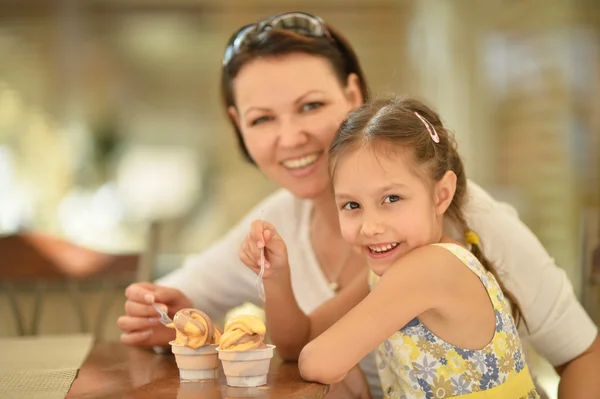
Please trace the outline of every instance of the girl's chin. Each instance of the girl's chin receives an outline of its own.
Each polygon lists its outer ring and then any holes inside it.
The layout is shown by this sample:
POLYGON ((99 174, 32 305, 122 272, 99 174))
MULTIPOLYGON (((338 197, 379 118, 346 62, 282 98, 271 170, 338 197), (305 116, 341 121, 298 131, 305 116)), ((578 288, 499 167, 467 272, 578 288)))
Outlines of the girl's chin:
POLYGON ((387 266, 383 266, 382 264, 374 264, 376 265, 370 264, 369 267, 372 272, 376 275, 380 277, 383 275, 388 268, 387 266))

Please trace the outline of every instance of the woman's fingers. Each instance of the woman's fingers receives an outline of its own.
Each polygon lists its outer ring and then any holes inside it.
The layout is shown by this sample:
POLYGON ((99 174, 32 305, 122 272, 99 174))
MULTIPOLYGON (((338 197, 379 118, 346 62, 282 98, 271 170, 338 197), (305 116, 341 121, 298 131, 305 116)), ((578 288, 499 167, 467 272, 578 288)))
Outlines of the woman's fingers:
POLYGON ((153 294, 149 297, 145 297, 146 301, 149 301, 149 303, 157 303, 167 305, 165 306, 170 307, 173 305, 180 305, 188 301, 187 297, 180 291, 176 289, 168 287, 162 286, 156 286, 153 294))
POLYGON ((150 329, 160 324, 159 317, 138 317, 124 316, 120 316, 117 321, 117 325, 122 331, 127 332, 133 332, 137 331, 150 329))
POLYGON ((174 330, 161 325, 154 327, 151 329, 123 333, 120 338, 121 342, 128 345, 145 346, 167 346, 171 340, 173 340, 175 336, 174 330))
POLYGON ((156 285, 149 283, 136 283, 128 286, 125 291, 125 295, 128 300, 140 303, 146 303, 150 304, 153 297, 154 292, 156 289, 156 285))
MULTIPOLYGON (((125 301, 125 309, 126 315, 134 317, 158 317, 159 315, 156 310, 153 306, 140 303, 129 300, 125 301)), ((163 309, 167 310, 165 305, 161 305, 163 309)))
POLYGON ((149 329, 147 330, 128 333, 125 333, 121 335, 120 339, 123 344, 132 345, 140 345, 145 344, 152 335, 153 331, 149 329))

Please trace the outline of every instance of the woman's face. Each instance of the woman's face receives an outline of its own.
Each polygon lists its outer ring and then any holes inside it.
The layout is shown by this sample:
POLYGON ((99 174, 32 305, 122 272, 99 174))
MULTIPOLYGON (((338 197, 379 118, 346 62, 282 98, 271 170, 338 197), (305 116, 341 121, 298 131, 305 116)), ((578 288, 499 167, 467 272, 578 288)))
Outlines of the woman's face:
POLYGON ((327 152, 339 126, 349 112, 363 103, 357 77, 351 74, 345 87, 340 84, 329 61, 321 57, 304 54, 291 54, 285 56, 257 59, 245 65, 234 80, 233 85, 236 107, 229 110, 239 127, 247 149, 259 168, 271 179, 300 198, 315 198, 330 189, 327 152))

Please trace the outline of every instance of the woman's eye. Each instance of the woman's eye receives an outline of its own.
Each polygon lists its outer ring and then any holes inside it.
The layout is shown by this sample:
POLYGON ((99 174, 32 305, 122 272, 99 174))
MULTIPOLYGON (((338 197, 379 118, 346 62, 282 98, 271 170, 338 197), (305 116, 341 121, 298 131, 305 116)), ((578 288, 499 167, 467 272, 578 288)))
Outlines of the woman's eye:
POLYGON ((343 209, 350 210, 354 210, 359 208, 359 204, 355 202, 346 202, 348 203, 344 204, 343 209))
POLYGON ((399 196, 395 195, 389 195, 384 199, 384 203, 391 203, 399 201, 401 198, 399 196))
POLYGON ((250 124, 252 126, 254 126, 268 121, 272 120, 272 117, 268 116, 263 116, 252 120, 250 124))
POLYGON ((322 102, 311 102, 304 104, 301 108, 303 112, 308 111, 322 107, 325 104, 322 102))

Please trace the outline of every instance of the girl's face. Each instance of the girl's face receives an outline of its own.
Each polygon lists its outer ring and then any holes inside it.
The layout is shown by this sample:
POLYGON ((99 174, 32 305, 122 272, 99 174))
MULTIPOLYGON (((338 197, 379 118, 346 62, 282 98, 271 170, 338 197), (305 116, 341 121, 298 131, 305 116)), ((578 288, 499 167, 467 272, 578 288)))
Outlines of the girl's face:
POLYGON ((430 180, 425 170, 417 175, 412 159, 412 153, 406 149, 378 152, 371 148, 367 147, 358 149, 343 156, 337 165, 333 182, 342 235, 347 242, 359 248, 366 256, 369 266, 376 274, 381 275, 399 258, 416 248, 441 241, 443 233, 443 214, 452 200, 454 194, 456 179, 453 172, 448 172, 438 183, 430 180))
POLYGON ((277 57, 271 57, 254 60, 243 67, 233 82, 233 90, 237 106, 229 110, 239 127, 247 149, 261 171, 274 181, 300 198, 315 198, 330 188, 327 152, 340 124, 349 112, 363 104, 356 75, 350 75, 346 87, 340 84, 329 61, 321 57, 298 53, 277 57))

